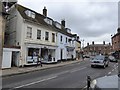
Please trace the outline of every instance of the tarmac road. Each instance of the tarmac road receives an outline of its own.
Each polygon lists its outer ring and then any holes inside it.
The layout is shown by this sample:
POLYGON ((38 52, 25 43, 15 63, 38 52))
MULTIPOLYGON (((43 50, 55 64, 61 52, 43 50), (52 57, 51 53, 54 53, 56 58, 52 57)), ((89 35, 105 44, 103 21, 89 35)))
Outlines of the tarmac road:
POLYGON ((2 88, 16 89, 19 88, 84 88, 86 85, 86 79, 88 75, 93 79, 107 75, 113 74, 117 74, 117 70, 118 64, 116 63, 109 63, 109 66, 104 69, 100 67, 95 68, 91 68, 89 59, 87 59, 78 63, 70 64, 65 66, 52 68, 44 70, 37 71, 24 74, 16 75, 7 77, 3 77, 2 80, 2 88))

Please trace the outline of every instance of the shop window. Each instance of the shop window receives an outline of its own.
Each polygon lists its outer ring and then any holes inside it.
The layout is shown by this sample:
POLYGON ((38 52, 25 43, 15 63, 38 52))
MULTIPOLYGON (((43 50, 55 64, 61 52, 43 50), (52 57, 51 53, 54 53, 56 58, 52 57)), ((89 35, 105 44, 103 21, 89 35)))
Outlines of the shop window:
POLYGON ((39 52, 39 49, 35 48, 28 48, 28 56, 37 56, 39 52))

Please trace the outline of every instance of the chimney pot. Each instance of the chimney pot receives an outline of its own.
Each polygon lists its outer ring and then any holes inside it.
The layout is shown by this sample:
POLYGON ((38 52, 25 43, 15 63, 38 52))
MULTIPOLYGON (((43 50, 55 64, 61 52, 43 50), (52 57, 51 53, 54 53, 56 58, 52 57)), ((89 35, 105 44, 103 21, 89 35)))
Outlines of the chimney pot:
POLYGON ((65 20, 62 20, 61 22, 62 26, 66 27, 65 26, 65 20))
POLYGON ((47 17, 47 10, 45 6, 44 5, 43 14, 43 15, 47 17))

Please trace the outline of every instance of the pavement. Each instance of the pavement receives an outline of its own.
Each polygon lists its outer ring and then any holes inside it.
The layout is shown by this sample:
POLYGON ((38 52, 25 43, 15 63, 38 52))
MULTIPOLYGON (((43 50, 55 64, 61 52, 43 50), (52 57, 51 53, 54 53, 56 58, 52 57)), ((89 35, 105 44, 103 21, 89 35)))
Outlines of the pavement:
POLYGON ((4 77, 16 75, 28 73, 40 70, 43 70, 52 68, 64 66, 70 64, 77 63, 83 60, 77 60, 71 61, 73 60, 69 61, 61 62, 54 64, 43 64, 42 68, 40 65, 36 67, 36 66, 23 67, 19 68, 21 67, 13 67, 9 69, 3 69, 2 72, 2 77, 4 77))

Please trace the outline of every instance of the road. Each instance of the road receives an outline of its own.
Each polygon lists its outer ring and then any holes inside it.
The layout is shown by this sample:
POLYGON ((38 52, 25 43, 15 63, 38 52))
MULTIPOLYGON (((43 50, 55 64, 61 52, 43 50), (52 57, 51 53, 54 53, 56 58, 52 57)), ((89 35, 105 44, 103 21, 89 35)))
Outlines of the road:
POLYGON ((90 65, 90 60, 87 59, 78 63, 71 64, 64 66, 55 68, 45 69, 47 70, 36 71, 31 73, 16 75, 17 76, 4 77, 2 83, 3 88, 17 89, 18 88, 84 88, 86 85, 86 79, 87 75, 91 76, 92 80, 93 79, 104 76, 112 74, 117 74, 117 70, 118 64, 116 63, 112 63, 110 62, 108 67, 104 69, 99 67, 97 68, 91 68, 90 65))

